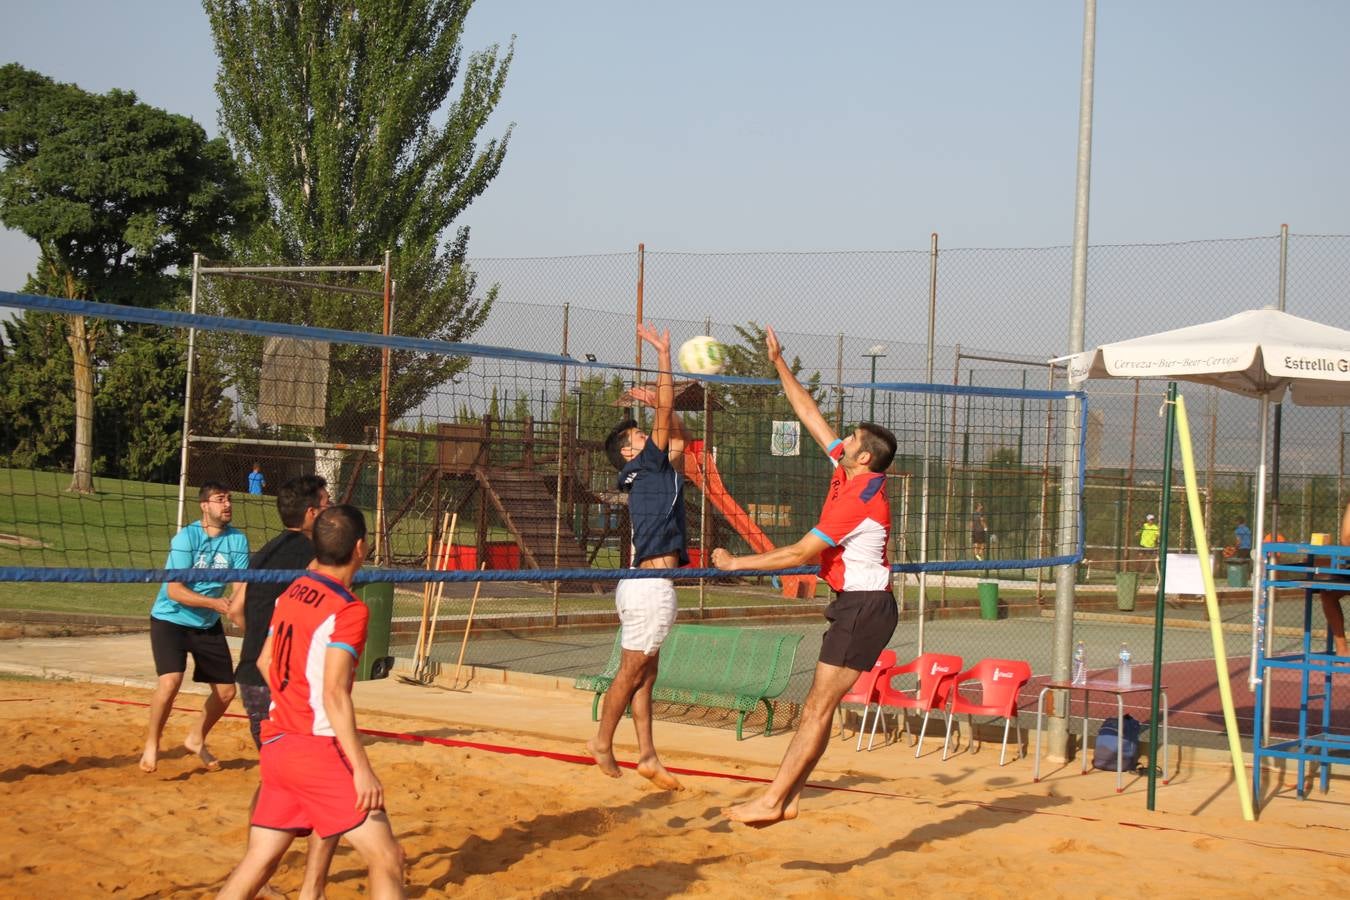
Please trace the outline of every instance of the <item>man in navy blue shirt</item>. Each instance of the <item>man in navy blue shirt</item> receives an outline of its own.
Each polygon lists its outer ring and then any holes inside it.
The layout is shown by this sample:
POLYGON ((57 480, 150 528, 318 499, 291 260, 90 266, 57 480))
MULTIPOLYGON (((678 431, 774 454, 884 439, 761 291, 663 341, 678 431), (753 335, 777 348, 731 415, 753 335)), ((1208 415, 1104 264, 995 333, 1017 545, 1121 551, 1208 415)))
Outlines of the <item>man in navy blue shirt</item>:
MULTIPOLYGON (((629 516, 632 527, 633 563, 637 568, 672 569, 688 564, 682 475, 680 469, 685 441, 682 426, 673 412, 674 393, 669 334, 642 323, 637 334, 658 351, 658 379, 654 398, 648 390, 634 389, 633 397, 656 407, 652 434, 646 435, 631 418, 617 424, 605 441, 606 454, 619 472, 618 489, 627 494, 629 516)), ((603 774, 617 778, 622 774, 612 750, 613 737, 625 709, 630 705, 639 747, 638 773, 666 790, 681 790, 681 785, 665 768, 657 756, 652 737, 652 690, 657 674, 660 648, 676 618, 677 602, 673 581, 663 578, 624 579, 617 584, 616 602, 622 629, 620 666, 604 698, 597 734, 586 743, 603 774)))

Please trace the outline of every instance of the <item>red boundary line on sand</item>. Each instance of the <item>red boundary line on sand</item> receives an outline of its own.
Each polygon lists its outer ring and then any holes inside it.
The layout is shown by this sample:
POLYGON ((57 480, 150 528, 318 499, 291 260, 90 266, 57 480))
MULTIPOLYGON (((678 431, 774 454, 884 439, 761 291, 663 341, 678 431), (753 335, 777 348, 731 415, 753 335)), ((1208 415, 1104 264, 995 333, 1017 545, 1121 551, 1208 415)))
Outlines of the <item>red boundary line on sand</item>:
MULTIPOLYGON (((357 728, 361 734, 409 743, 481 750, 494 753, 547 759, 574 764, 596 765, 590 756, 527 748, 372 729, 357 728)), ((1117 821, 1118 826, 1154 831, 1179 833, 1208 837, 1220 840, 1235 841, 1271 849, 1301 850, 1306 852, 1350 858, 1350 853, 1215 834, 1208 832, 1139 822, 1117 821)), ((1030 815, 1042 815, 1088 822, 1110 822, 1103 818, 1039 809, 1028 810, 1019 807, 968 800, 944 800, 940 805, 967 805, 990 811, 1030 815)), ((925 805, 939 805, 933 801, 900 793, 807 782, 804 786, 822 791, 850 793, 890 799, 906 800, 925 805)), ((675 774, 763 784, 770 783, 772 779, 735 773, 709 771, 667 766, 667 770, 675 774)), ((100 698, 100 702, 126 706, 149 707, 149 703, 124 699, 100 698)), ((247 719, 246 715, 235 713, 223 713, 224 718, 247 719)), ((200 712, 196 709, 174 706, 171 710, 182 712, 200 712)), ((635 770, 636 762, 618 762, 621 767, 635 770)))

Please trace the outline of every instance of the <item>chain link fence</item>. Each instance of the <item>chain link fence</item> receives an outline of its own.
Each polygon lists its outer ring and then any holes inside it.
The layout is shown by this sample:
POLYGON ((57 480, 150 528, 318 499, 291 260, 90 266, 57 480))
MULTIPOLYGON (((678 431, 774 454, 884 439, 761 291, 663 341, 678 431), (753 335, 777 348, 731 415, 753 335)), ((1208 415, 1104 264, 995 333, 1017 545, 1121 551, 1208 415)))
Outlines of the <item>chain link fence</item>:
MULTIPOLYGON (((892 391, 867 390, 865 385, 928 381, 930 301, 935 314, 937 342, 931 349, 934 382, 975 387, 1065 389, 1063 373, 1047 363, 1066 352, 1071 256, 1069 247, 782 253, 630 252, 571 257, 472 260, 479 292, 499 291, 475 342, 627 365, 604 408, 583 409, 575 370, 567 383, 520 363, 476 363, 472 376, 482 384, 498 383, 497 416, 503 445, 532 449, 536 465, 556 468, 560 442, 598 442, 619 412, 619 396, 653 361, 637 347, 637 312, 679 341, 704 332, 734 345, 771 323, 806 377, 818 375, 822 409, 841 427, 862 417, 894 422, 922 415, 918 406, 896 407, 892 391)), ((1141 522, 1160 507, 1163 478, 1163 381, 1101 381, 1088 384, 1085 563, 1079 567, 1078 633, 1089 645, 1090 666, 1106 667, 1122 641, 1130 644, 1138 666, 1150 665, 1155 561, 1137 546, 1141 522), (1126 598, 1119 574, 1137 576, 1126 598)), ((1276 303, 1280 292, 1280 238, 1274 235, 1233 240, 1093 247, 1089 256, 1088 346, 1192 324, 1276 303)), ((612 608, 606 592, 558 597, 551 584, 509 583, 484 587, 464 662, 558 675, 599 671, 612 637, 612 608)), ((973 454, 964 440, 976 412, 946 397, 938 414, 934 478, 935 556, 970 559, 966 522, 976 502, 987 506, 990 556, 1007 559, 1037 555, 1009 539, 1026 510, 998 505, 1007 473, 989 459, 993 449, 1012 444, 1014 463, 1032 459, 1047 430, 1031 416, 1005 413, 1004 437, 973 454)), ((956 652, 971 661, 984 656, 1026 657, 1039 674, 1049 670, 1052 589, 1045 570, 999 573, 1000 620, 978 619, 981 573, 930 577, 928 649, 956 652)), ((1334 530, 1347 501, 1345 411, 1285 405, 1270 522, 1292 540, 1334 530)), ((1252 523, 1259 438, 1256 401, 1186 385, 1210 546, 1231 548, 1239 519, 1252 523)), ((730 616, 806 632, 787 701, 801 700, 813 661, 823 598, 789 606, 766 578, 754 583, 681 587, 682 600, 695 618, 730 616)), ((1350 282, 1350 235, 1290 235, 1285 306, 1292 314, 1337 324, 1344 319, 1344 285, 1350 282)), ((1212 731, 1220 726, 1205 685, 1213 680, 1211 650, 1200 606, 1184 597, 1167 610, 1166 660, 1192 664, 1193 684, 1171 683, 1174 724, 1212 731)), ((1232 657, 1245 657, 1250 637, 1248 573, 1219 554, 1214 561, 1232 657)), ((269 456, 265 447, 219 447, 221 477, 242 489, 254 461, 267 473, 269 492, 304 460, 293 451, 269 456)), ((472 588, 447 585, 435 660, 456 661, 472 588)), ((411 497, 428 451, 410 438, 390 444, 390 502, 411 497)), ((492 398, 482 391, 460 411, 422 405, 391 425, 407 433, 481 418, 492 398)), ((426 592, 414 586, 395 593, 395 648, 407 654, 426 592)), ((613 564, 621 557, 622 524, 593 509, 571 527, 603 536, 596 559, 613 564)), ((811 524, 798 517, 785 524, 752 485, 741 499, 776 540, 792 539, 811 524)), ((1293 646, 1301 632, 1301 602, 1281 597, 1276 614, 1276 649, 1293 646)), ((893 645, 901 656, 914 651, 915 580, 899 584, 905 619, 893 645)), ((1185 553, 1194 546, 1191 523, 1177 486, 1167 546, 1185 553)), ((892 491, 910 498, 896 541, 912 552, 919 542, 913 481, 892 491)), ((508 566, 513 558, 490 525, 477 554, 508 566)), ((264 533, 276 527, 266 503, 243 507, 250 527, 264 533)), ((425 532, 393 547, 411 565, 425 560, 425 532)), ((367 503, 369 473, 350 480, 353 455, 341 473, 351 497, 367 503)), ((25 591, 0 585, 5 607, 25 609, 25 591)), ((85 584, 79 591, 96 609, 101 592, 130 589, 85 584)), ((584 476, 599 491, 610 476, 598 465, 584 476)), ((1250 696, 1238 689, 1239 716, 1250 721, 1250 696)), ((409 520, 431 521, 432 509, 409 507, 409 520)), ((1297 698, 1276 686, 1276 712, 1297 698)), ((13 563, 17 549, 0 544, 0 564, 13 563)), ((0 520, 0 533, 22 531, 0 520)))

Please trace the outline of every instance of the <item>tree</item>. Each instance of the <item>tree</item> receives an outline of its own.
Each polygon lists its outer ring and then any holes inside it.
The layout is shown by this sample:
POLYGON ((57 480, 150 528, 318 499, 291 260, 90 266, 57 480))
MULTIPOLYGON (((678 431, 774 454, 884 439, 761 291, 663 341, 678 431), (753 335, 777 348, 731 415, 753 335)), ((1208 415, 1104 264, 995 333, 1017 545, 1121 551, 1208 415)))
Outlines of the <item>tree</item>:
POLYGON ((4 340, 0 345, 0 458, 4 465, 17 468, 69 467, 73 456, 72 427, 74 420, 71 347, 66 343, 66 328, 60 317, 27 311, 16 319, 3 322, 4 340))
MULTIPOLYGON (((500 55, 497 45, 462 59, 460 37, 471 2, 416 0, 395 4, 374 0, 317 3, 294 0, 204 0, 219 60, 217 84, 222 126, 244 171, 264 187, 272 211, 267 227, 257 230, 246 249, 255 261, 299 263, 368 262, 396 252, 399 289, 397 333, 453 341, 465 340, 485 322, 497 289, 476 300, 474 275, 465 265, 470 231, 463 226, 446 235, 456 219, 499 173, 512 129, 478 147, 479 134, 501 97, 513 50, 500 55), (463 86, 457 98, 449 95, 461 73, 463 86)), ((328 395, 328 437, 335 439, 358 437, 378 409, 379 350, 334 345, 328 395)), ((377 304, 325 303, 318 291, 297 300, 264 291, 224 293, 227 314, 365 331, 379 331, 381 311, 377 304)), ((464 358, 393 353, 389 414, 393 420, 416 408, 431 390, 464 368, 464 358)))
MULTIPOLYGON (((189 263, 193 250, 212 251, 224 236, 246 230, 256 216, 259 204, 239 175, 223 139, 210 140, 194 121, 138 102, 133 93, 116 90, 98 96, 11 63, 0 68, 0 158, 7 164, 0 174, 0 222, 25 233, 39 244, 40 258, 28 289, 72 299, 107 301, 142 306, 159 306, 173 298, 181 279, 169 270, 189 263)), ((95 410, 95 355, 110 327, 71 315, 63 327, 72 355, 74 432, 71 491, 92 493, 95 410)))
MULTIPOLYGON (((752 320, 745 326, 734 326, 741 342, 726 346, 728 361, 723 374, 746 377, 778 380, 777 370, 768 356, 766 330, 752 320)), ((737 411, 771 413, 780 418, 793 416, 791 406, 777 383, 770 385, 739 385, 726 388, 724 399, 729 407, 737 411)), ((799 357, 793 357, 789 368, 807 390, 829 420, 829 411, 824 408, 825 391, 821 387, 821 374, 814 371, 807 379, 802 376, 802 364, 799 357)))

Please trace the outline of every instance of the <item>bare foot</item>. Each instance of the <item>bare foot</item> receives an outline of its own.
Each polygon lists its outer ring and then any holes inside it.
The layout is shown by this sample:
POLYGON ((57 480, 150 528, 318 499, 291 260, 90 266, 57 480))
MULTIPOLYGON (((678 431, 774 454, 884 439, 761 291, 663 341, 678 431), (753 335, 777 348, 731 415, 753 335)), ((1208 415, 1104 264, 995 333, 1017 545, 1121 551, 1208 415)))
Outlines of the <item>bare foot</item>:
POLYGON ((184 741, 184 746, 199 757, 205 768, 209 771, 219 771, 221 766, 218 760, 207 748, 204 741, 191 732, 184 741))
POLYGON ((647 779, 660 788, 670 791, 678 791, 683 789, 681 783, 656 759, 650 760, 640 760, 635 768, 638 774, 647 779))
POLYGON ((139 762, 139 766, 142 771, 148 773, 152 773, 157 770, 158 745, 147 742, 141 758, 139 762))
POLYGON ((269 884, 265 884, 255 895, 255 900, 262 897, 262 900, 285 900, 287 895, 269 884))
POLYGON ((761 796, 742 804, 722 810, 723 815, 730 820, 754 826, 767 826, 788 818, 784 809, 767 801, 761 796))
POLYGON ((623 774, 611 749, 602 750, 597 747, 593 738, 586 742, 587 751, 591 754, 602 773, 612 778, 619 778, 623 774))

